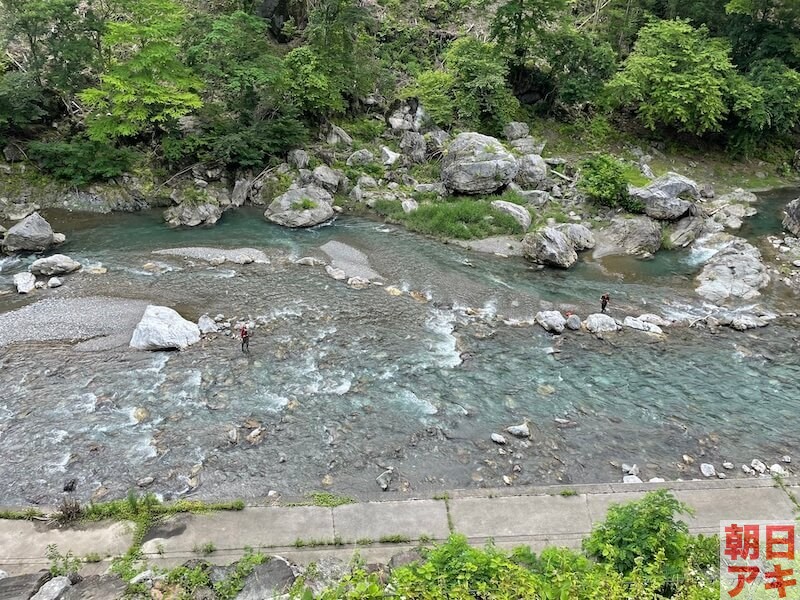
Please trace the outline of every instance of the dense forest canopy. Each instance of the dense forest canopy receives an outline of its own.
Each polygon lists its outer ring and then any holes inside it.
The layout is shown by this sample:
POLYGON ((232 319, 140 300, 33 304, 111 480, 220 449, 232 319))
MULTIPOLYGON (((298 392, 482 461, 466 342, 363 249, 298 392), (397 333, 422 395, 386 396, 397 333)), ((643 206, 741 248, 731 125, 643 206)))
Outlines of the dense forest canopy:
POLYGON ((200 161, 232 169, 262 166, 308 141, 327 121, 387 110, 396 100, 416 98, 436 126, 497 133, 508 120, 542 117, 573 121, 601 116, 624 121, 660 136, 686 135, 728 148, 732 153, 753 154, 768 145, 793 148, 800 123, 800 2, 793 0, 505 0, 491 4, 481 0, 181 0, 0 0, 0 31, 4 50, 0 59, 0 141, 14 140, 47 170, 78 183, 115 176, 143 152, 172 170, 200 161))

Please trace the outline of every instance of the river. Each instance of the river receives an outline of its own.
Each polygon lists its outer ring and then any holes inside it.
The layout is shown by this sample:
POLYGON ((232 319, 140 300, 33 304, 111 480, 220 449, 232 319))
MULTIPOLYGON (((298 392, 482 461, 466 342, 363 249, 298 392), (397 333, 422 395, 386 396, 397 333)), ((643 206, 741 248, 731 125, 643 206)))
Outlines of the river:
MULTIPOLYGON (((171 306, 193 321, 204 313, 260 320, 247 356, 233 339, 220 335, 180 352, 137 352, 124 347, 83 352, 64 342, 18 344, 0 348, 0 504, 57 503, 66 481, 76 479, 76 498, 120 497, 144 478, 154 478, 147 488, 165 497, 264 498, 271 489, 288 496, 322 489, 355 496, 380 491, 375 477, 393 467, 392 490, 423 493, 452 488, 504 485, 503 475, 514 485, 621 481, 620 463, 639 464, 642 478, 699 478, 699 462, 736 463, 729 476, 743 476, 738 466, 759 457, 769 465, 797 450, 800 437, 796 422, 800 402, 799 327, 796 320, 782 318, 760 331, 715 333, 673 327, 663 341, 629 330, 600 340, 586 333, 567 332, 558 339, 529 324, 536 311, 551 307, 595 313, 600 294, 609 292, 613 316, 651 312, 669 316, 703 313, 702 303, 692 290, 700 258, 690 251, 662 251, 652 260, 585 258, 571 271, 537 270, 521 259, 480 255, 363 218, 340 217, 330 226, 294 232, 267 223, 255 209, 229 213, 213 228, 169 231, 157 213, 90 215, 47 212, 47 219, 69 239, 60 250, 87 265, 102 263, 107 273, 65 275, 63 288, 0 296, 0 313, 17 310, 42 298, 119 297, 171 306), (332 239, 362 250, 389 287, 422 292, 429 300, 387 293, 386 286, 355 290, 329 278, 321 268, 294 265, 296 257, 321 254, 318 247, 332 239), (271 263, 211 266, 203 261, 153 254, 154 250, 190 246, 261 249, 271 263), (533 437, 498 447, 489 435, 529 418, 533 437), (263 427, 263 441, 252 445, 244 437, 256 424, 263 427), (228 439, 234 427, 242 434, 237 444, 228 439), (682 454, 694 456, 696 465, 684 465, 682 454)), ((778 209, 795 191, 764 194, 760 213, 743 231, 752 240, 779 231, 778 209)), ((0 262, 0 289, 9 289, 12 276, 33 260, 29 257, 0 262)), ((764 295, 763 304, 785 311, 797 301, 777 290, 764 295)))

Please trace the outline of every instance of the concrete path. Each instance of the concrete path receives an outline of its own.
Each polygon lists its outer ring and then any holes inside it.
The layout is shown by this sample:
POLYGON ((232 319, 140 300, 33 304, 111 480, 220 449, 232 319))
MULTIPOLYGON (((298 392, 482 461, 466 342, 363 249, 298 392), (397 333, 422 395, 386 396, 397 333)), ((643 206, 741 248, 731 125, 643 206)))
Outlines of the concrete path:
MULTIPOLYGON (((717 534, 721 519, 795 519, 799 508, 793 496, 800 497, 800 482, 788 481, 786 492, 768 478, 756 479, 632 485, 620 484, 458 491, 438 499, 399 499, 383 496, 370 501, 330 508, 313 506, 250 506, 239 512, 221 512, 205 515, 180 514, 151 529, 142 548, 151 562, 169 567, 199 557, 223 565, 238 559, 248 547, 283 556, 301 564, 328 558, 350 559, 356 549, 366 561, 386 562, 394 554, 426 540, 443 540, 453 531, 466 535, 473 544, 482 544, 492 538, 501 548, 528 545, 537 551, 550 544, 577 548, 594 523, 603 520, 610 504, 638 499, 647 491, 665 486, 696 512, 685 519, 694 533, 717 534), (215 548, 211 554, 205 555, 203 548, 215 548)), ((105 571, 109 558, 123 553, 132 541, 131 524, 111 523, 73 529, 53 529, 45 524, 20 521, 0 521, 0 568, 11 574, 31 572, 49 565, 44 555, 49 544, 56 544, 61 553, 71 550, 77 558, 96 553, 104 562, 87 565, 87 574, 105 571)))

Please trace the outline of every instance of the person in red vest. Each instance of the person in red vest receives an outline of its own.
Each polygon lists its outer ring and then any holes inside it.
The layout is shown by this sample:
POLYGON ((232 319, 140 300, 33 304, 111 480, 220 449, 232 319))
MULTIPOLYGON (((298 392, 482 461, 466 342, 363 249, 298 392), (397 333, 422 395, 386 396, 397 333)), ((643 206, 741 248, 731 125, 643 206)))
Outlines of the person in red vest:
POLYGON ((241 348, 242 352, 249 352, 249 348, 250 332, 247 325, 243 324, 240 331, 241 343, 241 348))

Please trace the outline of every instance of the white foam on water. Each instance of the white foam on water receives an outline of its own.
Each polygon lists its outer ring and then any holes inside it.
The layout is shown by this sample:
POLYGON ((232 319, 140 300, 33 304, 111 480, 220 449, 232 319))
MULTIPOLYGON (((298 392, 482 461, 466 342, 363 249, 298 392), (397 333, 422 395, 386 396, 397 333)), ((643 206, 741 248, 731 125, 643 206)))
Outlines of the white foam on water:
POLYGON ((235 277, 237 273, 234 269, 221 269, 211 268, 208 270, 214 270, 211 277, 226 279, 235 277))
POLYGON ((288 398, 275 394, 266 390, 260 390, 252 397, 258 409, 273 412, 279 412, 287 406, 289 402, 288 398))
POLYGON ((72 454, 69 450, 62 456, 61 460, 54 463, 48 463, 46 467, 46 472, 51 473, 61 472, 60 473, 66 472, 66 468, 68 464, 72 454))
POLYGON ((7 405, 2 405, 0 408, 0 421, 4 421, 13 418, 14 414, 10 409, 8 409, 7 405))
POLYGON ((138 439, 138 441, 130 445, 130 449, 127 456, 132 460, 145 460, 156 457, 157 453, 156 449, 152 443, 153 439, 147 436, 145 436, 138 439))
POLYGON ((180 389, 174 397, 179 405, 192 404, 198 404, 200 396, 202 381, 202 371, 195 369, 187 371, 185 379, 180 385, 180 389))
POLYGON ((7 256, 9 257, 0 258, 0 273, 17 267, 21 262, 20 258, 16 256, 7 256))
POLYGON ((452 313, 436 310, 428 319, 425 326, 430 331, 437 335, 439 339, 430 343, 429 348, 430 353, 436 358, 436 364, 443 367, 454 368, 462 363, 460 353, 457 349, 457 339, 453 334, 455 327, 455 317, 452 313))
POLYGON ((58 429, 59 430, 54 430, 50 432, 50 440, 54 443, 58 444, 64 441, 69 435, 67 431, 58 429))
POLYGON ((425 415, 434 415, 438 413, 438 408, 429 401, 418 397, 414 392, 404 388, 399 390, 398 396, 404 406, 411 408, 425 415))
POLYGON ((322 387, 321 392, 326 394, 343 395, 349 392, 352 386, 352 380, 353 374, 351 373, 348 378, 347 375, 339 381, 332 381, 322 387))
POLYGON ((86 392, 77 395, 73 395, 70 399, 71 400, 70 405, 71 410, 78 412, 92 413, 95 412, 97 404, 97 397, 94 393, 86 392))

